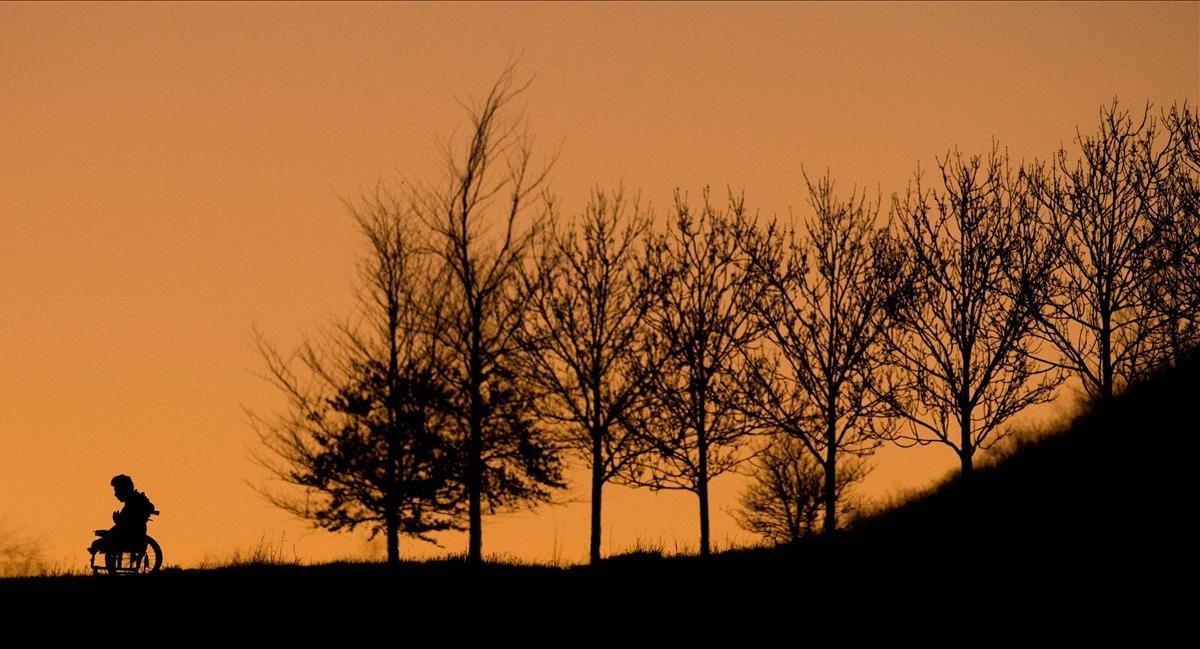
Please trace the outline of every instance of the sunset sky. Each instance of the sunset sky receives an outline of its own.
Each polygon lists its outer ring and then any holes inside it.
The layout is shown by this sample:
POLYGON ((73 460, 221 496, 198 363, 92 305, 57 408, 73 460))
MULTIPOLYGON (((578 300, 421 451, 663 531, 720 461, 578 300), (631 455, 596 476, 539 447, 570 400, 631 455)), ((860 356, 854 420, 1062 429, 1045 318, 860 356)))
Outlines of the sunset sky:
MULTIPOLYGON (((376 552, 363 535, 317 533, 264 502, 250 487, 265 477, 248 456, 256 441, 242 408, 270 409, 277 401, 250 342, 252 324, 282 346, 350 308, 356 236, 339 198, 399 177, 432 178, 439 144, 464 125, 460 101, 484 92, 511 57, 519 57, 518 73, 535 77, 523 100, 541 152, 562 151, 550 181, 567 214, 581 207, 591 186, 638 188, 662 215, 674 188, 733 187, 764 215, 807 216, 800 170, 830 171, 845 191, 856 183, 888 196, 950 147, 981 153, 995 137, 1016 160, 1043 157, 1097 123, 1100 107, 1117 96, 1130 107, 1200 101, 1200 4, 484 4, 1 4, 0 9, 0 525, 43 538, 52 561, 81 563, 93 529, 107 526, 116 502, 107 481, 127 472, 164 513, 150 527, 172 565, 193 565, 268 541, 311 561, 376 552)), ((587 553, 586 481, 580 471, 567 498, 576 502, 485 520, 484 552, 538 560, 581 561, 587 553)), ((696 547, 696 498, 610 488, 606 490, 604 552, 619 551, 638 542, 696 547)), ((924 485, 958 465, 950 450, 937 448, 880 452, 863 493, 878 498, 924 485)), ((713 539, 719 546, 752 541, 730 518, 740 487, 735 478, 714 484, 713 539)), ((449 535, 444 550, 463 552, 466 536, 449 535)), ((428 554, 432 549, 404 539, 404 554, 428 554)))

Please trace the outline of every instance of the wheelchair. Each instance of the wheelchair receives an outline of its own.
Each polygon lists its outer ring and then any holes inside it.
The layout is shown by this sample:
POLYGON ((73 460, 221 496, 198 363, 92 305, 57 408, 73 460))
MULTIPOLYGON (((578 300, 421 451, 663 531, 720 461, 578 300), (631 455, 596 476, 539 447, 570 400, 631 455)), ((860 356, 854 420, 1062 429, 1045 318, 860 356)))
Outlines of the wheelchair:
MULTIPOLYGON (((163 559, 163 552, 158 542, 149 535, 144 535, 141 539, 133 541, 121 541, 111 537, 109 530, 96 530, 95 535, 106 540, 96 551, 90 553, 90 568, 94 574, 125 575, 150 574, 157 572, 161 567, 163 559), (98 554, 103 557, 98 559, 98 554)), ((151 515, 158 515, 160 511, 154 510, 151 515)))

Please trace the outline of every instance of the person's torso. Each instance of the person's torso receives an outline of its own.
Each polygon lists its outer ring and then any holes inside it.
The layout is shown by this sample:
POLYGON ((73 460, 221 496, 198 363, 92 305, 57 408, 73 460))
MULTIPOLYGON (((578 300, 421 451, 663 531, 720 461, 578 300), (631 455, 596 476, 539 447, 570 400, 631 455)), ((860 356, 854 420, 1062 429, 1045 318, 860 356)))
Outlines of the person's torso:
POLYGON ((121 522, 128 526, 144 527, 152 511, 152 507, 148 498, 141 492, 135 491, 126 501, 120 513, 121 522))

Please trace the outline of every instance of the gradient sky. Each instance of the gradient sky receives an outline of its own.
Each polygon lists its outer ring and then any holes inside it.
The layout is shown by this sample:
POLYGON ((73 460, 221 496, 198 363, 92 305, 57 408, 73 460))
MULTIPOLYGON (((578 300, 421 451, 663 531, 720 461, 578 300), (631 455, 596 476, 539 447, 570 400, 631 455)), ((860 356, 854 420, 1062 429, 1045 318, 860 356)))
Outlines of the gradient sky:
MULTIPOLYGON (((347 308, 356 240, 338 198, 399 174, 421 177, 433 172, 437 144, 463 122, 457 100, 484 92, 509 57, 520 54, 520 72, 537 77, 525 96, 530 123, 544 152, 562 146, 551 182, 568 212, 583 205, 589 186, 622 183, 664 208, 673 188, 738 187, 763 214, 806 214, 800 169, 830 170, 845 189, 857 182, 889 195, 950 146, 983 152, 994 137, 1016 158, 1042 157, 1096 123, 1100 106, 1118 96, 1131 106, 1200 100, 1200 8, 1198 4, 536 4, 361 5, 343 4, 2 4, 0 8, 0 523, 44 538, 50 559, 79 564, 93 528, 109 526, 112 474, 129 472, 165 514, 150 526, 172 564, 193 565, 267 540, 310 561, 379 551, 364 536, 314 532, 266 504, 246 485, 263 477, 247 456, 255 440, 240 407, 270 408, 277 398, 254 374, 261 366, 249 343, 252 323, 283 345, 347 308)), ((587 545, 586 483, 580 473, 566 505, 485 520, 484 552, 541 560, 582 561, 587 545)), ((605 552, 642 542, 695 547, 695 497, 606 490, 605 552)), ((948 448, 881 452, 864 492, 877 497, 924 485, 958 464, 948 448)), ((720 545, 751 540, 728 516, 739 490, 735 478, 715 483, 713 538, 720 545)), ((465 550, 465 538, 449 536, 446 550, 465 550)), ((405 554, 429 552, 405 540, 405 554)))

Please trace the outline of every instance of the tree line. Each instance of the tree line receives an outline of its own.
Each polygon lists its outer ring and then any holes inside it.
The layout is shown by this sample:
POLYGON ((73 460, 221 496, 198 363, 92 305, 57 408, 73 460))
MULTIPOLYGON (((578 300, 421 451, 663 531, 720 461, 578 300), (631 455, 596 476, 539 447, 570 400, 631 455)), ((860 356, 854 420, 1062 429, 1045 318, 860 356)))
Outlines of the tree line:
POLYGON ((256 458, 278 478, 300 490, 262 490, 272 503, 331 531, 364 527, 386 536, 388 562, 398 562, 401 536, 430 541, 437 531, 466 530, 470 562, 483 560, 483 514, 552 501, 571 459, 590 468, 590 559, 601 559, 602 490, 609 484, 692 492, 697 497, 700 555, 710 554, 710 484, 730 471, 752 475, 738 517, 742 526, 778 543, 839 528, 870 455, 883 444, 944 445, 954 452, 967 479, 979 453, 1007 434, 1006 423, 1027 407, 1052 400, 1061 383, 1073 376, 1092 399, 1111 399, 1127 382, 1178 359, 1197 342, 1200 307, 1200 117, 1187 104, 1137 111, 1106 105, 1097 130, 1077 134, 1078 155, 1060 149, 1046 160, 1014 164, 999 144, 980 154, 952 150, 887 201, 858 188, 841 193, 830 175, 804 176, 808 219, 761 219, 741 194, 677 193, 663 215, 623 188, 594 188, 582 212, 564 217, 547 181, 554 158, 538 159, 517 99, 526 88, 510 65, 484 98, 469 106, 467 139, 443 148, 439 177, 407 180, 346 202, 361 238, 354 313, 285 352, 255 331, 267 378, 286 397, 278 411, 248 413, 261 441, 256 458))

